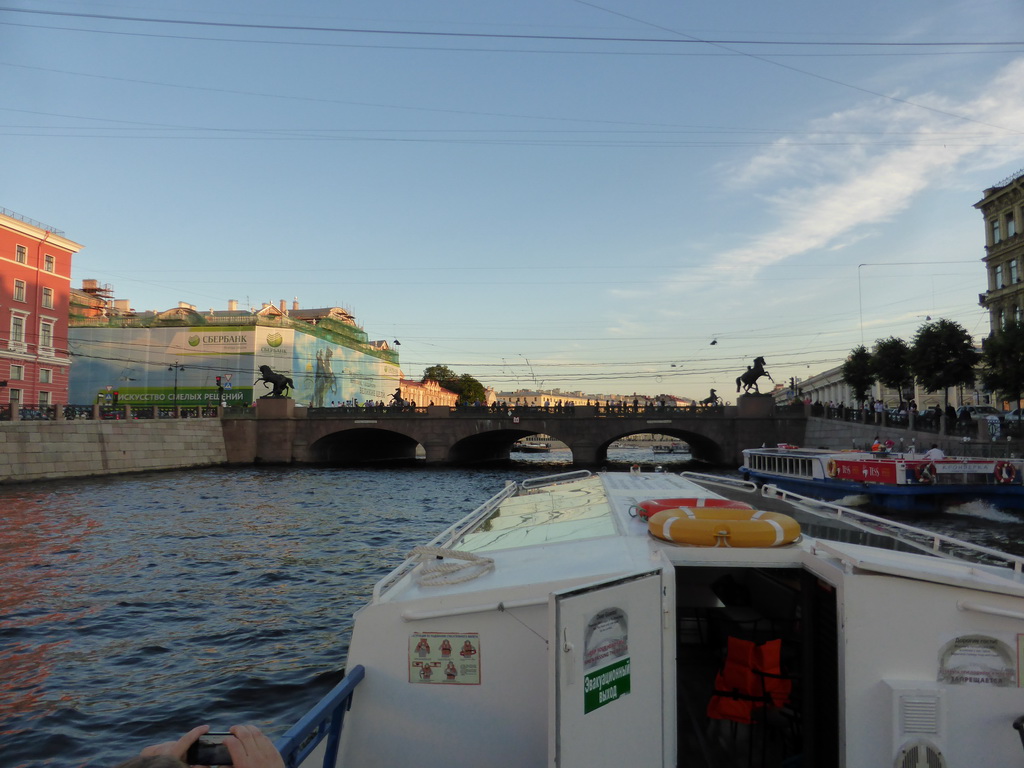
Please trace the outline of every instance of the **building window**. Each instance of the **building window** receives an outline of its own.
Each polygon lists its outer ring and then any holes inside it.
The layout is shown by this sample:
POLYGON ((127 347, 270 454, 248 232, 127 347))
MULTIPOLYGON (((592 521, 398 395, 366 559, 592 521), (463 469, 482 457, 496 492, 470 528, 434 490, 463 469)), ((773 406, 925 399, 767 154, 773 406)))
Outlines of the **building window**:
POLYGON ((13 300, 21 302, 26 302, 26 282, 22 280, 15 280, 14 283, 13 300))
POLYGON ((38 396, 38 405, 43 408, 51 406, 51 393, 47 391, 39 391, 38 396))
POLYGON ((22 399, 22 389, 10 389, 10 402, 15 403, 20 403, 22 399))
POLYGON ((53 348, 53 323, 45 321, 40 322, 39 347, 53 348))
POLYGON ((11 328, 10 341, 16 343, 24 343, 25 339, 25 320, 23 316, 17 315, 13 315, 11 321, 11 328))
POLYGON ((1000 223, 998 219, 994 219, 991 222, 992 244, 997 244, 1001 241, 1000 228, 1000 223))
POLYGON ((53 370, 44 368, 39 370, 39 382, 45 384, 49 384, 53 382, 53 370))
POLYGON ((1022 322, 1022 317, 1024 317, 1022 314, 1022 310, 1020 306, 1016 305, 1013 308, 1013 312, 1014 322, 1018 324, 1022 322))
MULTIPOLYGON (((52 288, 42 288, 42 307, 52 309, 54 305, 54 292, 52 288)), ((1013 263, 1015 266, 1015 261, 1013 263)))
POLYGON ((1006 312, 1005 308, 1000 308, 998 315, 998 327, 1003 331, 1006 327, 1006 312))
POLYGON ((1005 215, 1006 231, 1006 237, 1009 238, 1014 236, 1016 232, 1015 225, 1015 218, 1012 210, 1005 215))
POLYGON ((1011 259, 1009 263, 1009 276, 1011 284, 1015 284, 1020 281, 1018 269, 1018 263, 1017 259, 1011 259))
POLYGON ((16 245, 16 254, 15 258, 18 263, 27 264, 27 246, 21 245, 16 245))
POLYGON ((24 380, 24 366, 12 364, 10 367, 10 371, 9 378, 12 380, 24 380))
POLYGON ((47 253, 44 257, 44 271, 51 273, 55 271, 55 257, 47 253))
POLYGON ((995 289, 1001 289, 1004 287, 1003 268, 1003 264, 996 265, 994 276, 995 276, 995 289))

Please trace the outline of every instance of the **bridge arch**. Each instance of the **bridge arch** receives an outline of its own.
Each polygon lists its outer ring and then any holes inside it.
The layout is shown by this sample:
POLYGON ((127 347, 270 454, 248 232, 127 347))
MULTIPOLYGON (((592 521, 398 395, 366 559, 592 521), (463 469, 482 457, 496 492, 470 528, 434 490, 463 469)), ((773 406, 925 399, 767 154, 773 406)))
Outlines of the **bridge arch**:
POLYGON ((473 434, 457 441, 448 450, 448 461, 457 464, 469 464, 493 462, 509 460, 512 446, 517 440, 543 433, 539 431, 516 428, 503 428, 473 434))
POLYGON ((645 427, 621 433, 608 439, 597 447, 598 461, 603 462, 607 460, 607 449, 616 442, 632 435, 643 434, 663 435, 679 440, 688 444, 690 448, 690 454, 696 460, 716 464, 723 464, 724 454, 723 448, 713 437, 686 429, 671 427, 645 427))
POLYGON ((337 465, 346 465, 393 461, 415 461, 420 443, 414 438, 399 431, 377 428, 350 428, 329 433, 314 441, 309 447, 310 460, 315 463, 337 465))

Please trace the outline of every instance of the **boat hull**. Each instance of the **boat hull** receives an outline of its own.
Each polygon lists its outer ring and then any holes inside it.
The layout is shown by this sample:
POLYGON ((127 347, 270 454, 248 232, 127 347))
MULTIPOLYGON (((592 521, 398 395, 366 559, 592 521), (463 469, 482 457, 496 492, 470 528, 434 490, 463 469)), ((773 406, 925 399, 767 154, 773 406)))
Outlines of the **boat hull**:
POLYGON ((912 512, 935 512, 947 507, 977 501, 984 501, 1002 509, 1024 510, 1024 488, 1018 485, 985 485, 963 484, 923 485, 889 485, 832 479, 798 478, 744 469, 743 476, 761 485, 771 484, 785 490, 827 501, 835 501, 852 496, 866 496, 872 505, 894 510, 912 512))

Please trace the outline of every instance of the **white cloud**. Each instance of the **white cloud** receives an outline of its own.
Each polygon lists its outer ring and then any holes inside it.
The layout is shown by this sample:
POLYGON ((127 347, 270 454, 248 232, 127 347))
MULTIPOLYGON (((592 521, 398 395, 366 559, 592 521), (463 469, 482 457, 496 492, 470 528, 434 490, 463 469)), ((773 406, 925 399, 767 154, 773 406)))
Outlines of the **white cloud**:
POLYGON ((1017 126, 1024 125, 1024 58, 1008 65, 987 83, 983 83, 970 102, 948 103, 932 95, 914 95, 905 100, 932 107, 933 112, 901 102, 875 100, 857 108, 818 120, 805 140, 782 139, 752 160, 734 176, 744 185, 777 184, 782 177, 790 187, 764 198, 769 209, 775 212, 778 225, 751 238, 748 243, 717 255, 712 262, 712 272, 752 278, 763 268, 815 250, 833 249, 864 236, 864 229, 890 220, 910 207, 921 194, 950 174, 974 170, 979 164, 996 167, 1024 164, 1024 141, 1017 126), (887 134, 876 139, 863 135, 868 131, 887 134), (846 140, 857 142, 845 148, 834 143, 846 140), (971 123, 948 115, 971 116, 971 123))

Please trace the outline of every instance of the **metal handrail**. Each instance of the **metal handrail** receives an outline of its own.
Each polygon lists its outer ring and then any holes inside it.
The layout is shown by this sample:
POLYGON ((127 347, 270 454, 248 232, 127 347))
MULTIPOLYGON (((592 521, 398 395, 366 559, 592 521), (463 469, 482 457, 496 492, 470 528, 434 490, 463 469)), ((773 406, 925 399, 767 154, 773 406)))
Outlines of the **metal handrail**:
MULTIPOLYGON (((510 482, 504 489, 482 504, 469 514, 444 530, 425 546, 431 547, 446 546, 456 540, 465 532, 487 517, 507 498, 515 493, 518 485, 510 482)), ((377 602, 380 596, 420 563, 420 558, 408 558, 375 584, 373 592, 373 602, 377 602)))
POLYGON ((347 671, 345 678, 326 695, 276 742, 275 746, 285 762, 286 768, 297 768, 326 737, 327 744, 322 768, 335 768, 345 714, 351 708, 353 695, 358 684, 365 677, 365 668, 360 664, 347 671))
POLYGON ((931 541, 931 551, 938 555, 958 557, 962 556, 945 552, 942 548, 944 544, 951 548, 966 550, 1000 560, 1013 569, 1015 580, 1019 581, 1024 573, 1024 558, 940 533, 913 526, 907 524, 785 490, 771 484, 765 484, 761 490, 761 495, 799 505, 808 511, 813 512, 824 510, 842 518, 851 519, 859 523, 886 530, 894 535, 917 536, 931 541))
MULTIPOLYGON (((976 554, 982 554, 1005 563, 1013 569, 1015 580, 1020 580, 1024 574, 1024 558, 957 538, 825 501, 782 489, 772 484, 766 484, 759 489, 761 496, 773 498, 792 504, 812 513, 826 513, 875 531, 881 529, 911 542, 914 536, 930 541, 931 545, 927 549, 921 545, 916 545, 921 549, 941 556, 958 557, 943 550, 943 546, 971 551, 976 554)), ((716 485, 746 492, 757 492, 758 488, 753 482, 692 472, 681 472, 682 477, 698 480, 703 484, 716 485)))

